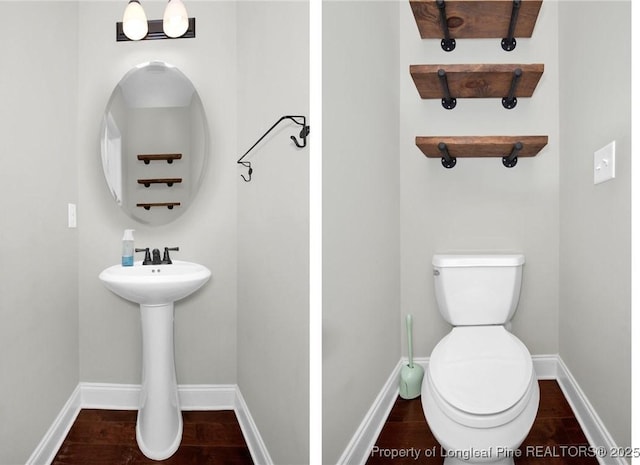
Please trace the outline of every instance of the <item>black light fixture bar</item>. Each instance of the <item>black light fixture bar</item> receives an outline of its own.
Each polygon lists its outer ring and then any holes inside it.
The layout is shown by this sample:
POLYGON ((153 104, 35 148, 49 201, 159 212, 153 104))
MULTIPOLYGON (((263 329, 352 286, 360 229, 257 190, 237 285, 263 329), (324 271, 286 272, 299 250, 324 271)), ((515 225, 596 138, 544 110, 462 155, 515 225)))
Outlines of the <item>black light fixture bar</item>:
MULTIPOLYGON (((163 30, 163 20, 148 20, 148 34, 140 40, 174 39, 165 34, 163 30)), ((193 17, 188 19, 188 27, 186 32, 181 36, 176 38, 196 38, 196 32, 195 17, 193 17)), ((132 41, 124 34, 122 22, 116 22, 116 41, 132 41)))

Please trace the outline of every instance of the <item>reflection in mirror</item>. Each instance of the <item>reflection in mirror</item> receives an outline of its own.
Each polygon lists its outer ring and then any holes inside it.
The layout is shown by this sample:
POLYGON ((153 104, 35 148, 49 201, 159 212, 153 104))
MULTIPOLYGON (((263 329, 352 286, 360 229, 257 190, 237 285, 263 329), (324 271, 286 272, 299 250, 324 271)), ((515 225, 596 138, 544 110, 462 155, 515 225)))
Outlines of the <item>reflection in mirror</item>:
POLYGON ((154 225, 165 224, 174 220, 186 210, 197 192, 207 158, 208 144, 207 125, 203 106, 198 94, 190 80, 175 67, 163 62, 152 62, 139 65, 125 75, 115 88, 107 105, 103 119, 101 133, 101 157, 105 177, 113 198, 129 216, 143 223, 154 225))

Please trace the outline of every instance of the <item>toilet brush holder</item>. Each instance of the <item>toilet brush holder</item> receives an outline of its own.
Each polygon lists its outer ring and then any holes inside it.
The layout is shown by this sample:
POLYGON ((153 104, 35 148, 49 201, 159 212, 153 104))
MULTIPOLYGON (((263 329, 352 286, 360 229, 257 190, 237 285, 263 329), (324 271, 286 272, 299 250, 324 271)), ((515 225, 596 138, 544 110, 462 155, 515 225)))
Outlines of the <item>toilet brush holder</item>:
POLYGON ((422 366, 418 365, 414 365, 413 361, 412 332, 412 315, 408 314, 406 318, 406 322, 408 346, 409 363, 401 367, 399 386, 399 395, 404 399, 413 399, 420 396, 424 372, 422 366))

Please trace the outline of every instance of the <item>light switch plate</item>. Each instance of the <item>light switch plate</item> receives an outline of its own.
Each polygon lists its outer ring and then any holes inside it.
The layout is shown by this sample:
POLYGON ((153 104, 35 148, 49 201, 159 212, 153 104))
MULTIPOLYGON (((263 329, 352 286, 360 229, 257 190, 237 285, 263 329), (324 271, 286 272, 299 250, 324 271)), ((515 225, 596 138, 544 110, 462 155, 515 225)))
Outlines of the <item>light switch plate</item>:
POLYGON ((600 149, 594 152, 594 184, 598 184, 615 178, 615 141, 612 142, 600 149))

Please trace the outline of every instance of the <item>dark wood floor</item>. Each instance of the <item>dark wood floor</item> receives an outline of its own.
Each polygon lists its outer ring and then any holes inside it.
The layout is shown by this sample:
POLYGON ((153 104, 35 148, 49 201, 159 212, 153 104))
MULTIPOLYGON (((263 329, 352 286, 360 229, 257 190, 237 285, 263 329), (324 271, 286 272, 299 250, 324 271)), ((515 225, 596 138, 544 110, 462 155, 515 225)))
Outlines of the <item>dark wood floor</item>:
MULTIPOLYGON (((577 421, 557 382, 552 380, 539 381, 541 398, 538 413, 534 424, 529 434, 520 448, 521 457, 515 457, 515 465, 543 464, 548 465, 599 465, 596 457, 589 457, 588 442, 577 421)), ((366 465, 406 465, 410 464, 431 465, 441 465, 444 460, 440 452, 440 446, 433 436, 426 422, 419 397, 408 401, 398 398, 382 431, 370 456, 366 465), (422 451, 417 459, 415 455, 411 456, 411 448, 422 451), (424 457, 427 450, 436 452, 434 457, 424 457), (406 457, 390 457, 394 450, 397 455, 404 453, 406 457)))
POLYGON ((234 411, 183 411, 183 437, 180 447, 172 457, 163 461, 156 461, 146 458, 138 449, 135 437, 137 411, 98 410, 82 409, 51 465, 130 465, 153 464, 182 465, 254 465, 234 411))

